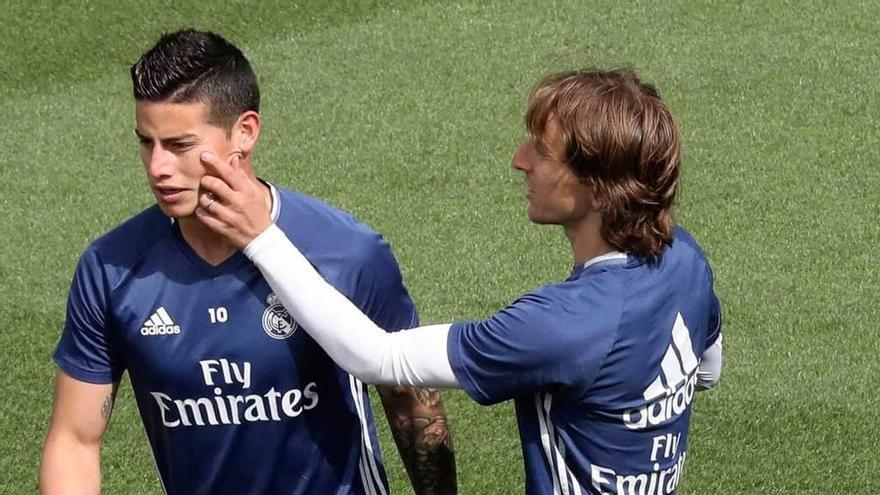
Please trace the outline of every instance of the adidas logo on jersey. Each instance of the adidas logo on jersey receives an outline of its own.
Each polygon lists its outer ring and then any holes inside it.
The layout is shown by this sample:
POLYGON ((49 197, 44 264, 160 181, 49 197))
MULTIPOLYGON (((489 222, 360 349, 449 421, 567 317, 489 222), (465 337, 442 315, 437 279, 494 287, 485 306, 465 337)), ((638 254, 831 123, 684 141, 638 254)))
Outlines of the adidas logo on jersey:
POLYGON ((672 340, 662 360, 660 373, 642 394, 646 402, 641 408, 628 410, 623 413, 623 421, 626 427, 634 430, 662 424, 684 413, 693 400, 699 363, 694 353, 689 331, 684 322, 682 316, 678 312, 672 331, 672 340))
POLYGON ((140 330, 140 333, 145 336, 162 335, 171 335, 181 333, 181 329, 179 325, 174 324, 170 316, 163 306, 157 309, 143 325, 140 330))

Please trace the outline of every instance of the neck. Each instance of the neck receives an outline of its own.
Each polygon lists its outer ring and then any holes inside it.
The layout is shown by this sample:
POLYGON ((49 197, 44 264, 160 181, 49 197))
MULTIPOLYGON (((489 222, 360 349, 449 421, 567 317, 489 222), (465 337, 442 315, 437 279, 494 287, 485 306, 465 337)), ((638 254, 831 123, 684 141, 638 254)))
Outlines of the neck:
POLYGON ((210 229, 193 215, 188 217, 178 218, 177 220, 182 236, 187 243, 193 250, 198 255, 208 263, 213 266, 217 266, 233 255, 237 250, 234 246, 227 241, 224 237, 210 229))
POLYGON ((581 266, 591 259, 615 250, 601 237, 601 218, 599 214, 597 213, 588 215, 575 224, 564 225, 564 231, 571 244, 575 266, 581 266))

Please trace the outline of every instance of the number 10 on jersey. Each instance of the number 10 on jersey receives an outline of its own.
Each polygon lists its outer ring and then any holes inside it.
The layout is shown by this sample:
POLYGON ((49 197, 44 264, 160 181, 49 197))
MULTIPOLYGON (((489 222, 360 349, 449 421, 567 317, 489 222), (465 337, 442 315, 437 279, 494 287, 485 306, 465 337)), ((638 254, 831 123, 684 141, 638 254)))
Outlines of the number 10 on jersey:
POLYGON ((225 307, 213 307, 208 309, 210 320, 212 324, 221 323, 225 323, 228 319, 228 313, 225 307))

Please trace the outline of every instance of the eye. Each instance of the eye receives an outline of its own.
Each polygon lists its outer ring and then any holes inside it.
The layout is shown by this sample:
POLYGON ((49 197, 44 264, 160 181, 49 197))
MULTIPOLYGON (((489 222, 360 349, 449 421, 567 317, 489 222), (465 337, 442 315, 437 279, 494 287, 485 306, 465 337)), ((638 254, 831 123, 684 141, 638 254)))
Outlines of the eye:
POLYGON ((175 153, 182 153, 191 150, 194 146, 194 144, 189 142, 177 142, 169 144, 169 150, 175 153))

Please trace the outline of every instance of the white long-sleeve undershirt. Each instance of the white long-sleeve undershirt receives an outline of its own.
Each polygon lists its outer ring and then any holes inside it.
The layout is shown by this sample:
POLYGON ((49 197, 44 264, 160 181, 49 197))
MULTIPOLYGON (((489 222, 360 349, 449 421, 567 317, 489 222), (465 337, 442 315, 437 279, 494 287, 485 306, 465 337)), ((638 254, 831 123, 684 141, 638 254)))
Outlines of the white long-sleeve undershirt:
POLYGON ((340 367, 367 383, 415 386, 459 387, 448 358, 447 340, 450 324, 430 325, 392 333, 382 330, 343 295, 327 282, 321 276, 278 227, 274 224, 243 249, 244 254, 254 262, 285 307, 340 367))
POLYGON ((720 378, 721 374, 723 357, 722 346, 723 334, 720 334, 715 342, 704 351, 697 373, 696 389, 701 391, 710 389, 716 385, 720 378))

